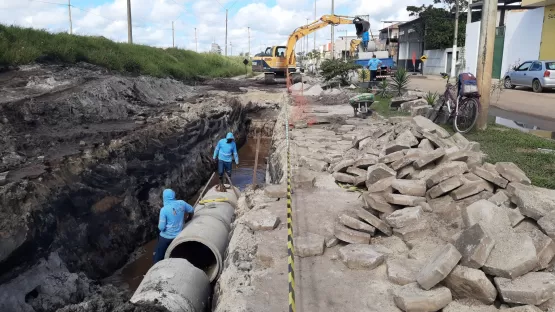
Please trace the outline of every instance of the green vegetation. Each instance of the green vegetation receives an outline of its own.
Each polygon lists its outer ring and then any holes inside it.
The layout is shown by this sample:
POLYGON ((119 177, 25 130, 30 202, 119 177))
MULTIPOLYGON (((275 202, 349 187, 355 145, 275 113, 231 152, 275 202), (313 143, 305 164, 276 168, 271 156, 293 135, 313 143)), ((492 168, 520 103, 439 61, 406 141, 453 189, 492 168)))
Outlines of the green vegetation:
POLYGON ((338 79, 341 84, 345 85, 349 84, 348 80, 348 76, 350 72, 358 69, 362 66, 356 64, 353 62, 345 62, 339 59, 327 59, 322 62, 320 69, 325 80, 326 81, 330 81, 334 79, 338 79))
POLYGON ((403 68, 399 68, 394 74, 392 78, 390 79, 392 80, 391 85, 396 94, 394 95, 397 96, 401 96, 408 88, 410 81, 411 78, 407 71, 403 68))
POLYGON ((411 114, 403 112, 402 112, 395 110, 391 110, 390 108, 391 98, 389 97, 382 97, 378 95, 376 96, 375 97, 375 102, 376 103, 372 104, 371 109, 375 111, 380 115, 387 118, 389 117, 396 116, 408 116, 411 114))
MULTIPOLYGON (((64 33, 52 34, 47 31, 0 25, 0 66, 21 65, 37 62, 71 63, 86 62, 104 67, 111 70, 149 75, 157 77, 171 77, 182 80, 189 80, 201 77, 230 77, 245 74, 245 68, 242 57, 226 57, 216 54, 200 53, 174 48, 164 49, 141 45, 131 45, 124 43, 117 43, 102 37, 68 35, 64 33)), ((250 65, 246 69, 250 71, 250 65)))

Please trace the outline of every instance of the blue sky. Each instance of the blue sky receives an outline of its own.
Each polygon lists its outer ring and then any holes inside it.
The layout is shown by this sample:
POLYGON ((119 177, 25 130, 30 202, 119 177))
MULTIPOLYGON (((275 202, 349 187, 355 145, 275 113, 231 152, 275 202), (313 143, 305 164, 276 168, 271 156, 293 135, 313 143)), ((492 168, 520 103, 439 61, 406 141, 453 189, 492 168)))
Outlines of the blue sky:
MULTIPOLYGON (((314 19, 314 0, 146 0, 132 0, 134 42, 162 47, 172 46, 172 20, 175 26, 175 43, 179 47, 195 50, 195 27, 199 52, 209 50, 212 42, 218 43, 223 49, 225 42, 225 8, 229 8, 228 31, 228 51, 234 54, 249 51, 248 27, 250 27, 251 54, 270 45, 284 44, 289 34, 296 28, 306 23, 306 19, 314 19)), ((127 41, 126 0, 71 0, 74 33, 86 35, 101 35, 116 41, 127 41)), ((0 23, 44 29, 54 32, 63 32, 69 30, 67 0, 0 0, 0 23)), ((406 5, 417 5, 432 0, 335 0, 335 13, 343 15, 370 14, 371 29, 376 31, 385 25, 379 21, 386 19, 408 20, 406 5)), ((316 0, 317 17, 331 13, 331 0, 316 0)), ((329 27, 316 32, 317 45, 322 45, 330 41, 330 32, 329 27)), ((354 35, 354 27, 339 26, 335 29, 347 29, 350 35, 354 35)))

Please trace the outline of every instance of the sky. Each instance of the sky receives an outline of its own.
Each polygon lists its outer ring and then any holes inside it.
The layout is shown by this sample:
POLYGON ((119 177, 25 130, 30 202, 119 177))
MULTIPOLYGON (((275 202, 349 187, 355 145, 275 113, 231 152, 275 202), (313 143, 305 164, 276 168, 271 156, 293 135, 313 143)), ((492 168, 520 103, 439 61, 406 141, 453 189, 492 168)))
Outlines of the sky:
MULTIPOLYGON (((298 27, 315 20, 314 8, 316 4, 316 17, 331 13, 331 0, 131 0, 133 33, 133 42, 160 47, 172 47, 172 20, 175 28, 175 46, 195 51, 198 43, 198 52, 209 52, 212 42, 219 44, 224 52, 226 9, 228 10, 228 54, 236 55, 249 51, 249 26, 250 28, 250 49, 252 56, 268 46, 285 44, 289 35, 298 27)), ((101 36, 120 42, 127 42, 127 0, 70 0, 74 34, 101 36)), ((47 30, 51 32, 69 32, 68 0, 0 0, 0 23, 47 30)), ((371 30, 376 35, 379 30, 388 26, 380 21, 387 20, 405 21, 410 20, 405 6, 431 3, 431 0, 335 0, 335 14, 351 16, 358 15, 370 15, 371 30)), ((331 35, 330 26, 316 32, 316 45, 320 46, 330 41, 331 35)), ((335 27, 337 37, 346 34, 355 35, 354 25, 340 25, 335 27)), ((313 49, 314 37, 309 35, 309 50, 313 49)), ((297 44, 296 50, 301 51, 301 45, 297 44)))

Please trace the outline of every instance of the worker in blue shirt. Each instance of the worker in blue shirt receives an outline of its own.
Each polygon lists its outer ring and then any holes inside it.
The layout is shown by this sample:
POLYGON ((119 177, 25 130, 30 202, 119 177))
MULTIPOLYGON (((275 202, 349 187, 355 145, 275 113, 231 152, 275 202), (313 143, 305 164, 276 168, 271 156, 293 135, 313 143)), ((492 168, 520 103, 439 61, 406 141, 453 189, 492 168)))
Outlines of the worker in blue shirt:
POLYGON ((369 41, 369 35, 368 31, 367 31, 363 33, 362 37, 363 51, 366 52, 367 50, 368 45, 369 41))
POLYGON ((237 149, 233 134, 231 132, 227 133, 227 134, 225 139, 221 139, 216 146, 213 157, 214 160, 218 160, 217 168, 220 181, 220 191, 225 191, 225 188, 223 188, 223 176, 225 171, 230 179, 231 178, 232 164, 233 157, 237 166, 239 161, 237 149))
POLYGON ((174 191, 170 189, 165 189, 163 192, 163 206, 160 211, 159 222, 158 226, 160 233, 154 256, 154 265, 159 261, 163 260, 167 249, 173 240, 176 238, 183 228, 184 222, 185 214, 189 215, 188 219, 192 219, 192 215, 194 214, 194 208, 183 200, 176 200, 174 191))
POLYGON ((377 59, 375 54, 373 54, 372 58, 368 61, 368 65, 367 66, 370 72, 370 77, 369 88, 372 89, 375 84, 376 79, 377 75, 377 71, 381 64, 381 60, 377 59))

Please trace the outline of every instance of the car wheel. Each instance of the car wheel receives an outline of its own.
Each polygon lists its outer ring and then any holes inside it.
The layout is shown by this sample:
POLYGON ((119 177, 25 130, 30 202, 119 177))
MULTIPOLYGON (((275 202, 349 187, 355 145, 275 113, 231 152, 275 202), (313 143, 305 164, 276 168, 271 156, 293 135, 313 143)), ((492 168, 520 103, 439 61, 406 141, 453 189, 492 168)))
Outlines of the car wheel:
POLYGON ((532 84, 532 88, 534 92, 539 93, 541 93, 543 91, 543 87, 541 85, 540 81, 536 79, 535 79, 532 84))
POLYGON ((514 89, 516 86, 512 84, 510 77, 506 77, 504 81, 504 88, 507 89, 514 89))

